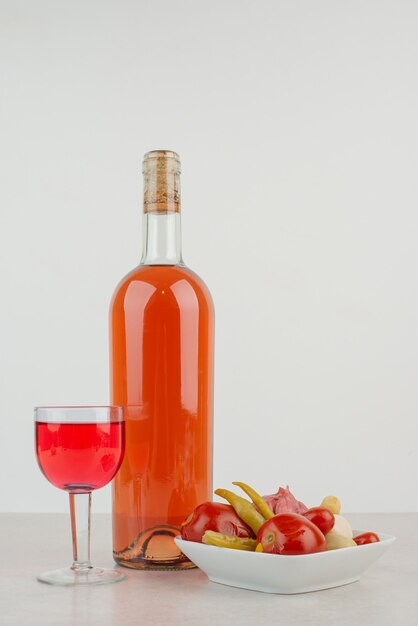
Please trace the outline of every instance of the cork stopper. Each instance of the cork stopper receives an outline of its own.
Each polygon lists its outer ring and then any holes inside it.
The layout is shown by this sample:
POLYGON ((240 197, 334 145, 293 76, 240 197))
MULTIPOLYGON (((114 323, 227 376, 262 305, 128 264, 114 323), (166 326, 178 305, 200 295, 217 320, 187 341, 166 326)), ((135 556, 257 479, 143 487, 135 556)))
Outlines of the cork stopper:
POLYGON ((180 159, 178 154, 172 151, 164 150, 155 150, 145 154, 143 161, 144 189, 144 213, 154 212, 159 213, 180 212, 180 159))

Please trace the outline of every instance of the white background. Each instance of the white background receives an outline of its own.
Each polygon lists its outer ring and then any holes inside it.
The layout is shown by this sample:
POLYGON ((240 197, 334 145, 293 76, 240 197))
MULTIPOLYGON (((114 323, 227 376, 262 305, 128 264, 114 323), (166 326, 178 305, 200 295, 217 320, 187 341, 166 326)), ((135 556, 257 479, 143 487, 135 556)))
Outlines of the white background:
MULTIPOLYGON (((232 480, 244 480, 267 493, 288 482, 298 497, 313 506, 327 493, 338 493, 347 511, 418 510, 417 470, 418 412, 417 176, 418 162, 418 3, 413 0, 319 0, 115 1, 0 0, 1 89, 0 94, 1 320, 0 509, 15 511, 65 511, 66 496, 49 485, 38 470, 33 451, 32 406, 39 404, 108 403, 107 306, 116 283, 139 262, 141 235, 141 161, 144 151, 163 148, 179 151, 182 160, 184 260, 208 283, 216 303, 215 486, 228 487, 232 480)), ((111 510, 108 488, 94 495, 95 511, 111 510)))

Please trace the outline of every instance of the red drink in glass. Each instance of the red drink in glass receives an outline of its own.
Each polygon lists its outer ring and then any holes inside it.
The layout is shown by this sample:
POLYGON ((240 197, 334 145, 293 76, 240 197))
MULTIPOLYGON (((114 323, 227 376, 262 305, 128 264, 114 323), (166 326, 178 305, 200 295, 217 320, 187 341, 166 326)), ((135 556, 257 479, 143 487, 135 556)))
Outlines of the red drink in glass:
POLYGON ((75 493, 85 493, 102 487, 109 483, 117 471, 122 461, 124 450, 124 422, 82 423, 52 423, 35 421, 36 437, 36 452, 39 465, 46 478, 56 487, 75 493))
POLYGON ((38 464, 45 477, 55 486, 69 493, 73 551, 73 562, 70 567, 44 572, 37 577, 39 581, 55 585, 81 585, 114 583, 124 579, 124 575, 114 569, 94 567, 90 560, 91 495, 92 491, 104 486, 113 479, 122 462, 125 450, 125 425, 123 407, 119 406, 53 406, 35 408, 35 445, 38 464))

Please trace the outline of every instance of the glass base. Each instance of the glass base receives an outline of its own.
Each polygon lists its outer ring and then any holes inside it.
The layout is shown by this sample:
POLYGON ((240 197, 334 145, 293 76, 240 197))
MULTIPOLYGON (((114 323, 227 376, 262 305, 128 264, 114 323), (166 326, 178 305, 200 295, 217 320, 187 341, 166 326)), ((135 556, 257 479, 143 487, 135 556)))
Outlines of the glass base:
POLYGON ((37 580, 53 585, 69 586, 109 584, 119 582, 125 578, 124 574, 114 569, 106 569, 98 567, 94 567, 76 570, 70 567, 48 571, 37 576, 37 580))

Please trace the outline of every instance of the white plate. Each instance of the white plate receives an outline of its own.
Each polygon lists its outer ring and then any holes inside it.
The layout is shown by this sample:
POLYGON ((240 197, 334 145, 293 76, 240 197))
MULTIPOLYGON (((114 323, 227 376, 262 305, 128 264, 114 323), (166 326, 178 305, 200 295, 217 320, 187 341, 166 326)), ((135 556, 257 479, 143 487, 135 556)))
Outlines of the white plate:
MULTIPOLYGON (((315 591, 340 586, 357 581, 366 569, 376 561, 395 540, 395 536, 379 533, 380 542, 306 555, 282 556, 222 548, 184 540, 179 537, 175 537, 176 544, 187 557, 206 573, 211 581, 231 586, 270 593, 291 594, 315 591)), ((366 531, 355 530, 354 536, 366 531)))

